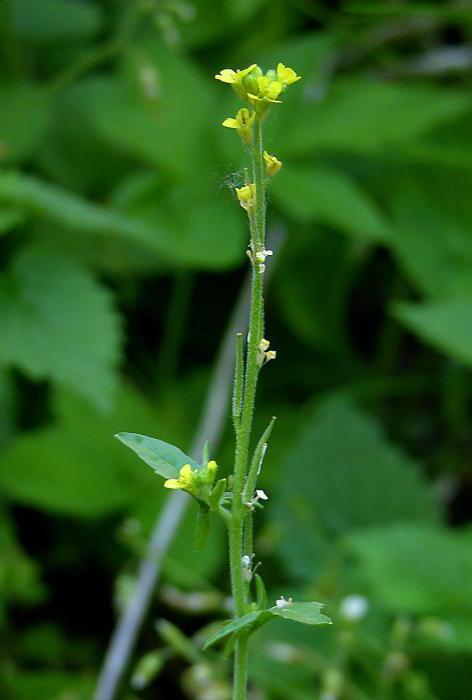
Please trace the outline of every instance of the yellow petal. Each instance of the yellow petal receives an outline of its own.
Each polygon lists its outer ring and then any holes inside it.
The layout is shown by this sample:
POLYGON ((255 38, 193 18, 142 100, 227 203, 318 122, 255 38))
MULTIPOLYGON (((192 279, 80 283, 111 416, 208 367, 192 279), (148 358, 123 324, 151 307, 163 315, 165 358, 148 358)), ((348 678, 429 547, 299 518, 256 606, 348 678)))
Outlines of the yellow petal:
POLYGON ((231 118, 227 118, 222 122, 222 126, 229 128, 237 129, 239 126, 237 119, 231 118))
POLYGON ((186 464, 180 469, 179 476, 179 480, 181 480, 187 482, 191 480, 193 475, 192 469, 190 464, 186 464))
POLYGON ((236 74, 236 72, 232 69, 222 69, 219 74, 215 75, 215 79, 222 81, 222 82, 231 84, 235 82, 236 74))
POLYGON ((176 479, 169 479, 164 482, 164 487, 170 489, 182 489, 183 485, 176 479))
POLYGON ((247 68, 243 70, 239 71, 238 72, 238 77, 241 79, 247 75, 254 70, 257 66, 257 64, 252 64, 247 68))
POLYGON ((292 68, 286 67, 283 63, 279 63, 277 67, 277 77, 279 81, 285 85, 289 85, 301 79, 292 68))
POLYGON ((282 90, 282 84, 278 81, 273 81, 266 87, 266 92, 268 99, 272 100, 278 97, 280 94, 282 90))

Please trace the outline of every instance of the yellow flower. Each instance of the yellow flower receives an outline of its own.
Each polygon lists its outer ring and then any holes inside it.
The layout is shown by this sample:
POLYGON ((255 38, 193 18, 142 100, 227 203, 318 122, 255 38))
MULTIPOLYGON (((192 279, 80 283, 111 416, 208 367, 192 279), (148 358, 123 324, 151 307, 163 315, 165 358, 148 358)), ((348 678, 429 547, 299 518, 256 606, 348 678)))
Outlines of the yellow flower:
POLYGON ((217 468, 217 464, 214 460, 210 460, 205 468, 197 469, 193 470, 190 464, 186 464, 180 469, 178 479, 173 478, 169 479, 164 482, 164 487, 171 489, 181 489, 200 499, 205 501, 208 495, 209 490, 213 484, 216 474, 217 468))
POLYGON ((249 214, 255 202, 256 188, 255 184, 251 183, 240 188, 235 188, 236 193, 241 206, 242 206, 249 214))
POLYGON ((197 493, 198 489, 196 481, 197 470, 192 470, 190 464, 186 464, 179 470, 179 479, 169 479, 165 481, 164 486, 165 488, 174 489, 181 489, 193 494, 197 493))
POLYGON ((253 139, 253 132, 252 127, 255 116, 254 112, 251 113, 248 108, 242 108, 237 113, 236 118, 228 118, 223 121, 222 125, 228 128, 236 129, 243 143, 247 144, 247 145, 251 143, 253 139))
MULTIPOLYGON (((281 103, 277 98, 281 93, 283 86, 278 80, 273 80, 266 76, 259 76, 256 82, 257 94, 253 91, 252 93, 248 93, 248 97, 255 103, 281 103)), ((267 108, 270 105, 266 105, 267 108)))
POLYGON ((285 87, 301 79, 292 68, 287 67, 282 63, 278 63, 277 68, 277 80, 285 87))
POLYGON ((257 68, 260 73, 257 64, 251 64, 248 68, 241 70, 225 69, 221 70, 219 74, 215 75, 215 79, 228 84, 231 84, 235 91, 241 99, 247 99, 247 91, 244 84, 244 80, 257 68))
POLYGON ((266 151, 264 151, 263 156, 266 163, 266 170, 269 177, 273 177, 279 172, 283 165, 281 161, 275 156, 270 154, 266 151))
POLYGON ((252 64, 247 68, 242 70, 224 69, 220 71, 220 73, 215 76, 216 79, 226 83, 233 84, 241 82, 244 77, 250 73, 256 68, 257 64, 252 64))

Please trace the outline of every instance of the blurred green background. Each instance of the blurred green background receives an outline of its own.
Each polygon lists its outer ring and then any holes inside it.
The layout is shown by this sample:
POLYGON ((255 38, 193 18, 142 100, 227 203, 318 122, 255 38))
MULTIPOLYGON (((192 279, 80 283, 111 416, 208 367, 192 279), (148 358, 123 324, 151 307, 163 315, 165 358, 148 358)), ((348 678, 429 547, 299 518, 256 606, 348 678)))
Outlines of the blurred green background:
MULTIPOLYGON (((2 0, 0 14, 0 697, 4 700, 89 700, 119 610, 129 595, 146 539, 164 498, 160 480, 111 436, 120 429, 148 433, 188 449, 200 416, 213 363, 246 272, 246 222, 230 188, 242 183, 244 158, 235 135, 219 125, 238 108, 235 95, 212 78, 221 68, 285 62, 304 77, 271 113, 266 146, 286 164, 271 186, 270 228, 282 236, 267 299, 268 332, 279 358, 262 373, 257 429, 274 413, 279 417, 261 481, 271 500, 258 519, 258 549, 273 599, 283 594, 324 601, 335 625, 319 630, 273 623, 253 638, 254 700, 464 700, 472 696, 471 362, 472 358, 472 10, 470 2, 260 0, 2 0)), ((143 689, 139 669, 133 686, 126 679, 120 698, 228 699, 227 667, 213 652, 203 661, 176 643, 173 628, 154 624, 163 617, 189 637, 226 614, 227 574, 224 534, 216 525, 205 550, 194 552, 190 511, 172 547, 132 664, 146 654, 161 672, 143 689)), ((230 468, 232 436, 228 426, 215 456, 223 471, 230 468)))

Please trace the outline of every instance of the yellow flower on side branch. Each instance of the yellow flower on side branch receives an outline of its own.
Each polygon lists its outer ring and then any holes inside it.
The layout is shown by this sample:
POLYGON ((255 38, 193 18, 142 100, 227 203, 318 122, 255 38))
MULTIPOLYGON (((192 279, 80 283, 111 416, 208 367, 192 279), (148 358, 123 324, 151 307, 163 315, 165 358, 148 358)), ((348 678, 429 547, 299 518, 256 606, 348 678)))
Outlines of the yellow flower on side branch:
POLYGON ((284 164, 275 156, 270 154, 266 151, 264 151, 263 155, 266 166, 266 171, 268 176, 271 177, 275 176, 280 170, 284 164))
POLYGON ((189 492, 190 493, 196 493, 196 476, 197 470, 192 470, 191 465, 186 463, 180 470, 178 479, 167 479, 164 484, 164 487, 170 489, 181 489, 189 492))
POLYGON ((250 112, 249 108, 241 108, 237 113, 236 118, 228 118, 223 121, 222 125, 228 128, 236 129, 243 143, 247 145, 251 144, 253 140, 253 124, 255 116, 255 112, 250 112))
POLYGON ((201 469, 192 469, 191 464, 186 464, 180 469, 178 478, 167 479, 164 483, 165 488, 177 490, 183 490, 196 497, 201 497, 205 495, 213 484, 215 479, 217 468, 217 464, 213 459, 207 463, 207 466, 201 469))
POLYGON ((254 183, 252 183, 239 188, 235 188, 236 193, 241 206, 250 214, 251 211, 255 203, 256 193, 256 187, 254 183))

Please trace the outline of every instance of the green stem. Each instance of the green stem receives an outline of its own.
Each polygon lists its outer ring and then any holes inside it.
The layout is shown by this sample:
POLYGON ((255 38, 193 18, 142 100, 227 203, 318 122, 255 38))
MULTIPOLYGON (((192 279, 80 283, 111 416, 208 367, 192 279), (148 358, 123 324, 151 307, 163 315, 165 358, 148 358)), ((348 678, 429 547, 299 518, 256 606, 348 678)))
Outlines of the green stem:
MULTIPOLYGON (((244 494, 249 465, 249 452, 252 430, 257 383, 260 368, 258 362, 259 345, 263 335, 263 273, 259 272, 258 264, 253 259, 249 328, 249 332, 241 410, 238 428, 235 432, 236 449, 233 482, 233 496, 231 520, 229 524, 229 538, 231 582, 236 616, 243 616, 247 611, 247 602, 248 586, 244 576, 242 556, 252 552, 244 552, 244 524, 246 513, 244 502, 244 494)), ((251 249, 253 254, 264 249, 265 233, 265 182, 261 124, 259 118, 255 125, 255 140, 252 154, 255 189, 255 202, 253 211, 250 211, 251 249)), ((247 692, 248 639, 244 636, 238 639, 235 647, 233 693, 233 700, 246 700, 247 692)))
POLYGON ((246 700, 247 696, 248 657, 248 637, 244 635, 240 637, 235 649, 235 666, 233 684, 233 700, 246 700))

